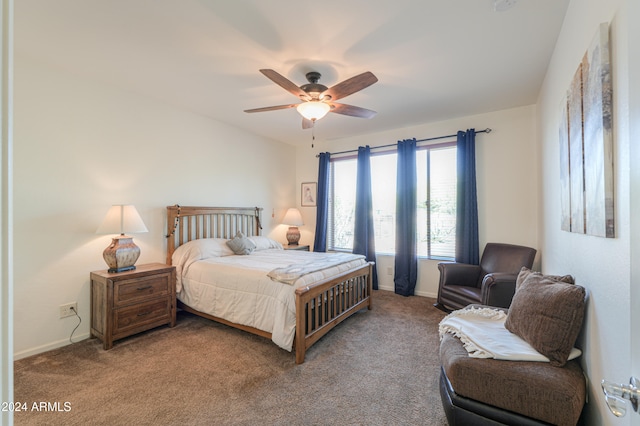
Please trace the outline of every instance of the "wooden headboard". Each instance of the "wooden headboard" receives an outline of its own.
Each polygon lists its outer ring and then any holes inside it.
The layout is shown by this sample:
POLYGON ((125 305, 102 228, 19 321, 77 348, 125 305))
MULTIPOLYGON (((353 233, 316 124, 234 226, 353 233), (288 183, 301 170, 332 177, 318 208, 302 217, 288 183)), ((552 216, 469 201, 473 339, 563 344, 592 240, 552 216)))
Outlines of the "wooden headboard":
POLYGON ((175 205, 167 207, 167 264, 171 264, 172 255, 176 248, 188 241, 205 238, 223 238, 232 239, 239 230, 248 236, 262 235, 261 216, 262 208, 255 207, 247 208, 201 207, 175 205))

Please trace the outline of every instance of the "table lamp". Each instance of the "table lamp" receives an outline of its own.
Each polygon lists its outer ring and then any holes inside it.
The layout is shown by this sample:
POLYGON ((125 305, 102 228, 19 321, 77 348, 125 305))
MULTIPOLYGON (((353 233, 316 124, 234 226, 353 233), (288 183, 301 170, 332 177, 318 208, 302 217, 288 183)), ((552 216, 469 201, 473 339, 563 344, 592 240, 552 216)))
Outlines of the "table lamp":
POLYGON ((138 233, 149 232, 136 209, 133 205, 113 205, 108 211, 102 223, 96 231, 97 234, 112 234, 119 233, 119 236, 113 237, 112 242, 103 252, 103 256, 109 268, 108 272, 113 273, 127 271, 135 269, 135 264, 140 254, 140 248, 133 243, 133 238, 124 234, 127 233, 138 233))
POLYGON ((300 233, 298 227, 304 224, 302 218, 300 211, 296 208, 289 208, 286 213, 283 219, 282 223, 290 226, 287 231, 286 235, 289 245, 298 245, 300 237, 300 233))

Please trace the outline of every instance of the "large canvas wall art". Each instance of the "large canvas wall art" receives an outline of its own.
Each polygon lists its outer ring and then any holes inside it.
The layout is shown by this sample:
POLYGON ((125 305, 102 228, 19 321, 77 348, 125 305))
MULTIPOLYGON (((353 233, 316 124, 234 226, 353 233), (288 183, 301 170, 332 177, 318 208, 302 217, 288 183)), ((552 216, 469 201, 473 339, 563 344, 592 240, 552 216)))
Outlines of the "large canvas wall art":
POLYGON ((567 96, 568 100, 568 115, 569 165, 570 187, 570 220, 572 232, 584 233, 585 218, 584 203, 584 181, 583 158, 582 107, 583 103, 582 90, 582 66, 580 66, 576 72, 573 79, 567 96))
POLYGON ((569 147, 568 118, 569 114, 568 107, 568 99, 564 96, 560 109, 560 130, 559 134, 560 156, 560 184, 561 206, 561 229, 565 231, 571 232, 571 184, 569 172, 569 147))
POLYGON ((611 238, 615 237, 614 204, 612 110, 612 93, 609 36, 609 26, 605 23, 600 25, 597 33, 578 67, 561 107, 560 130, 560 153, 561 171, 560 175, 561 193, 561 229, 572 232, 611 238))

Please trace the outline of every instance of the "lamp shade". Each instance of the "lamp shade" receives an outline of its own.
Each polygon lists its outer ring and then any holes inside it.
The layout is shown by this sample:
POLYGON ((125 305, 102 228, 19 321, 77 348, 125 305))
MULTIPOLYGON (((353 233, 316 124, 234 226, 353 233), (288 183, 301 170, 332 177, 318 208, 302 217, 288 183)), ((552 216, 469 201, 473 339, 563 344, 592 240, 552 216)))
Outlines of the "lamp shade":
POLYGON ((134 205, 113 205, 108 211, 101 224, 96 231, 97 234, 113 234, 118 233, 122 235, 126 233, 143 233, 149 232, 134 205))
POLYGON ((327 103, 319 101, 307 101, 309 102, 304 102, 298 105, 296 109, 306 119, 314 121, 318 120, 322 118, 330 111, 331 107, 327 103))
POLYGON ((296 208, 289 208, 286 213, 283 219, 282 223, 286 225, 293 226, 302 226, 304 223, 300 211, 296 208))

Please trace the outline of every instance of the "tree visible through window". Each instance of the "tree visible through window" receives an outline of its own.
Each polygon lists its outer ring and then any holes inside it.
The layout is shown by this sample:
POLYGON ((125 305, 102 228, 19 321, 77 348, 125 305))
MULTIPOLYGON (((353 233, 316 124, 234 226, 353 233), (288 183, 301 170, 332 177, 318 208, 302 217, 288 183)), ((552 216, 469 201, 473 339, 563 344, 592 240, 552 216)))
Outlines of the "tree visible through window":
MULTIPOLYGON (((453 259, 455 254, 456 184, 456 151, 454 143, 432 147, 419 147, 417 154, 417 225, 418 256, 439 259, 453 259)), ((354 157, 332 159, 330 170, 328 244, 329 250, 352 251, 353 241, 357 163, 354 157)), ((392 254, 395 252, 396 173, 397 156, 395 152, 386 152, 371 155, 372 197, 376 252, 392 254)))

